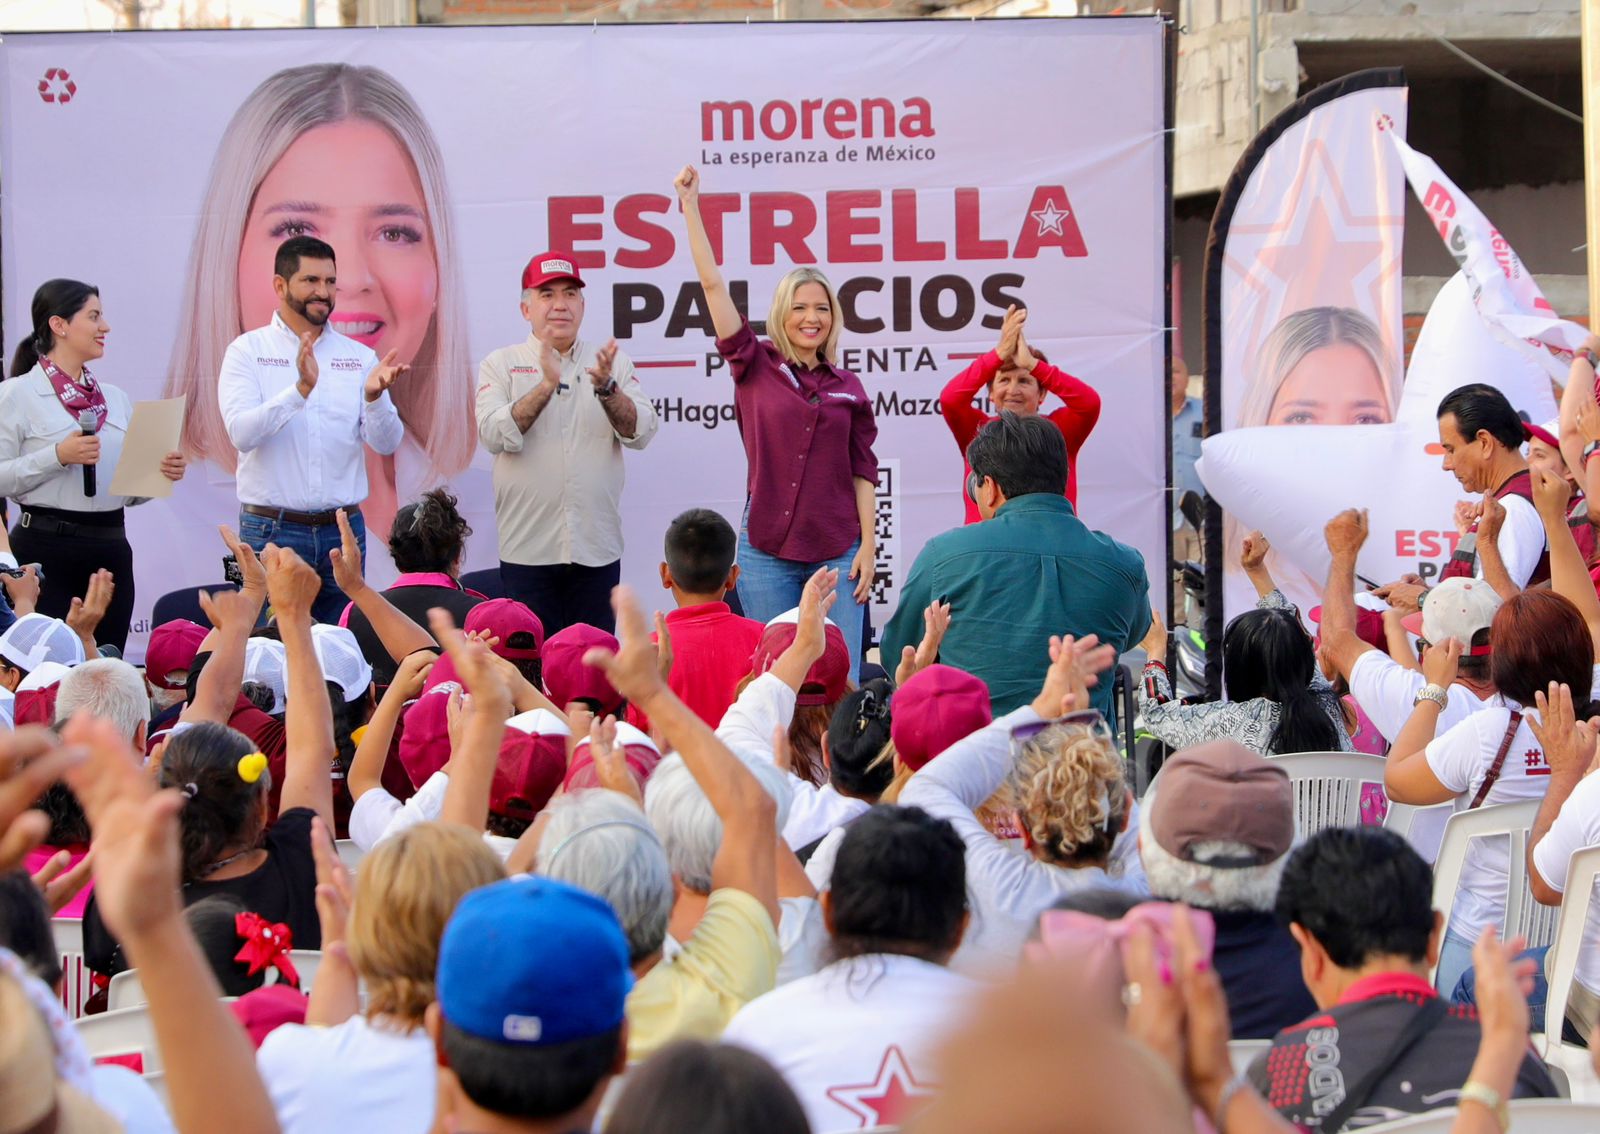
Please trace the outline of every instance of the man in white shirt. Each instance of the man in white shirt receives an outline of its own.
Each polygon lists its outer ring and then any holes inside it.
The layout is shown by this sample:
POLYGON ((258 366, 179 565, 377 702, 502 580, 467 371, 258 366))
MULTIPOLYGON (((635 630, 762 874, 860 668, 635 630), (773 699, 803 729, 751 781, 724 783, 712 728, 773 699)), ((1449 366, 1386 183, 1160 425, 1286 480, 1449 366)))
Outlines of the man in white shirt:
POLYGON ((408 368, 393 351, 380 363, 371 349, 327 326, 337 293, 334 249, 321 240, 299 235, 283 242, 275 258, 274 287, 281 303, 268 325, 237 337, 226 352, 218 384, 219 409, 231 440, 239 452, 237 490, 241 507, 240 538, 259 552, 267 543, 290 547, 317 569, 323 581, 312 614, 320 622, 336 622, 348 600, 335 583, 329 553, 341 543, 335 513, 344 508, 364 554, 365 528, 359 508, 369 491, 363 442, 381 456, 398 450, 405 430, 387 390, 408 368))
MULTIPOLYGON (((1544 527, 1533 504, 1531 478, 1521 448, 1526 438, 1521 418, 1501 390, 1476 382, 1451 391, 1439 404, 1437 414, 1440 444, 1444 452, 1443 469, 1453 474, 1466 492, 1496 498, 1506 510, 1497 539, 1499 553, 1512 586, 1521 589, 1547 582, 1550 578, 1548 548, 1544 527)), ((1441 577, 1466 576, 1484 578, 1484 564, 1476 551, 1477 519, 1444 568, 1441 577)), ((1408 576, 1377 591, 1397 609, 1412 612, 1424 603, 1427 588, 1417 576, 1408 576)))
POLYGON ((634 377, 632 361, 611 341, 602 346, 578 339, 584 311, 583 282, 569 253, 547 252, 533 258, 523 272, 521 310, 532 331, 524 342, 493 351, 480 365, 476 415, 480 439, 494 456, 493 475, 502 582, 508 595, 535 610, 549 635, 577 622, 612 630, 611 591, 619 581, 622 540, 619 501, 625 478, 621 448, 644 449, 659 427, 657 413, 634 377))

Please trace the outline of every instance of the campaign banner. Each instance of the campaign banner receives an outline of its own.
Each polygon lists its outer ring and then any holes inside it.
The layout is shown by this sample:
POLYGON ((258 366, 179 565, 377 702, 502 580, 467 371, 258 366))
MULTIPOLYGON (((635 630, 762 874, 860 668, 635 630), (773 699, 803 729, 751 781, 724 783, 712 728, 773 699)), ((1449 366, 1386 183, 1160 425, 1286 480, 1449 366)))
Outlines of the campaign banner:
POLYGON ((412 366, 393 391, 408 437, 393 459, 369 459, 369 578, 390 578, 381 538, 396 506, 448 481, 473 526, 464 570, 498 563, 489 456, 477 438, 472 406, 480 359, 529 335, 518 308, 523 264, 545 248, 569 252, 586 279, 583 340, 617 339, 659 412, 662 428, 645 450, 625 452, 623 577, 665 607, 657 572, 666 523, 686 507, 710 506, 740 524, 747 466, 734 415, 732 381, 716 347, 671 183, 685 163, 701 170, 703 210, 733 296, 761 329, 778 279, 797 264, 821 267, 840 295, 841 364, 861 375, 877 415, 879 573, 871 618, 881 627, 918 549, 963 518, 962 457, 938 410, 940 388, 995 343, 1008 304, 1028 307, 1027 340, 1101 393, 1103 414, 1080 456, 1079 510, 1087 522, 1139 548, 1159 580, 1166 547, 1164 24, 1154 16, 1116 19, 497 27, 8 35, 0 45, 0 159, 6 172, 0 224, 5 351, 30 332, 29 302, 38 283, 62 275, 98 284, 111 333, 95 374, 139 400, 188 394, 185 447, 196 460, 172 498, 129 509, 138 591, 133 657, 160 594, 222 579, 216 524, 237 524, 236 457, 216 411, 216 379, 227 344, 273 314, 272 252, 286 236, 308 232, 334 245, 340 274, 333 326, 412 366), (1027 75, 1026 96, 995 76, 1027 75))
MULTIPOLYGON (((1204 285, 1207 437, 1199 470, 1209 493, 1226 512, 1212 519, 1208 533, 1208 641, 1218 646, 1226 619, 1254 606, 1257 596, 1238 564, 1242 540, 1254 527, 1267 531, 1277 514, 1263 508, 1263 497, 1294 496, 1320 474, 1322 445, 1339 454, 1346 429, 1392 423, 1400 397, 1403 352, 1401 269, 1405 184, 1398 156, 1383 135, 1406 128, 1407 90, 1399 70, 1362 71, 1311 91, 1275 117, 1245 150, 1224 188, 1208 239, 1204 285)), ((1268 564, 1285 595, 1308 610, 1321 590, 1313 560, 1287 554, 1294 541, 1275 540, 1268 564)), ((1369 499, 1361 470, 1352 470, 1352 502, 1369 499)), ((1296 528, 1319 527, 1326 520, 1294 509, 1296 528)))
POLYGON ((1399 154, 1410 186, 1471 286, 1474 306, 1495 336, 1532 360, 1552 379, 1565 386, 1573 353, 1583 344, 1588 332, 1576 323, 1560 318, 1511 246, 1489 219, 1444 173, 1431 158, 1412 149, 1392 131, 1389 139, 1399 154))

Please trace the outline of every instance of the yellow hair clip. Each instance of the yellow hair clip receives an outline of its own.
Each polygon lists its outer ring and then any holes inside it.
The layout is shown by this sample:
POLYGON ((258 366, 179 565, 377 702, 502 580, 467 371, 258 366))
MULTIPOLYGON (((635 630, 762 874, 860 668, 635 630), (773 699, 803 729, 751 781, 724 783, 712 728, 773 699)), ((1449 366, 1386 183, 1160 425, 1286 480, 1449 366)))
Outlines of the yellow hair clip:
POLYGON ((351 731, 350 736, 352 743, 359 747, 363 741, 369 730, 369 726, 363 725, 351 731))
POLYGON ((261 752, 253 752, 241 758, 238 763, 237 770, 241 779, 247 783, 252 784, 257 783, 268 767, 268 760, 261 752))

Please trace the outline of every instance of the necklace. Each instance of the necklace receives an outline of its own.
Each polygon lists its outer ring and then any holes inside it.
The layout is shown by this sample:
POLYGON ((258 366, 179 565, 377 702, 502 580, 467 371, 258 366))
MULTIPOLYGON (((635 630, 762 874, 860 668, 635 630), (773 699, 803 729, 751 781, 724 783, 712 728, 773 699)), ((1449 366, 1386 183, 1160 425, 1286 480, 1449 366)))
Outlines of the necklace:
POLYGON ((227 866, 242 859, 255 852, 259 848, 251 847, 208 865, 200 871, 201 877, 206 877, 227 866))

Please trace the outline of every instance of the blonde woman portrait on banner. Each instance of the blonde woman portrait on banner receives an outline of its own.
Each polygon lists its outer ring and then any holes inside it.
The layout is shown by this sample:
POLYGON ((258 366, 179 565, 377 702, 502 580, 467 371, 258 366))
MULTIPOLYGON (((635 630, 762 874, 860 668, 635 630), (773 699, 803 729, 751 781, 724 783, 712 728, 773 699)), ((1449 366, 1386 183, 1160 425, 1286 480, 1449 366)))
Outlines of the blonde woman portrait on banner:
MULTIPOLYGON (((1378 425, 1392 423, 1400 392, 1400 380, 1377 324, 1363 312, 1349 307, 1319 306, 1291 312, 1276 323, 1252 361, 1236 427, 1319 425, 1378 425)), ((1245 538, 1261 518, 1228 514, 1225 526, 1225 567, 1229 609, 1248 609, 1257 596, 1246 586, 1240 564, 1245 538)), ((1304 610, 1320 596, 1320 580, 1271 551, 1265 565, 1279 581, 1281 590, 1304 610)))
POLYGON ((410 443, 390 458, 367 451, 370 492, 364 511, 370 524, 385 533, 399 502, 465 470, 475 450, 471 378, 444 165, 434 134, 408 92, 393 77, 374 67, 324 63, 281 70, 260 83, 235 112, 219 143, 199 214, 165 395, 189 398, 182 449, 231 476, 238 461, 218 408, 217 383, 225 350, 240 333, 268 323, 278 301, 272 287, 273 252, 289 236, 313 235, 336 248, 339 289, 328 325, 370 347, 381 358, 394 349, 411 370, 391 391, 410 443), (403 478, 395 465, 403 458, 408 467, 403 478))

